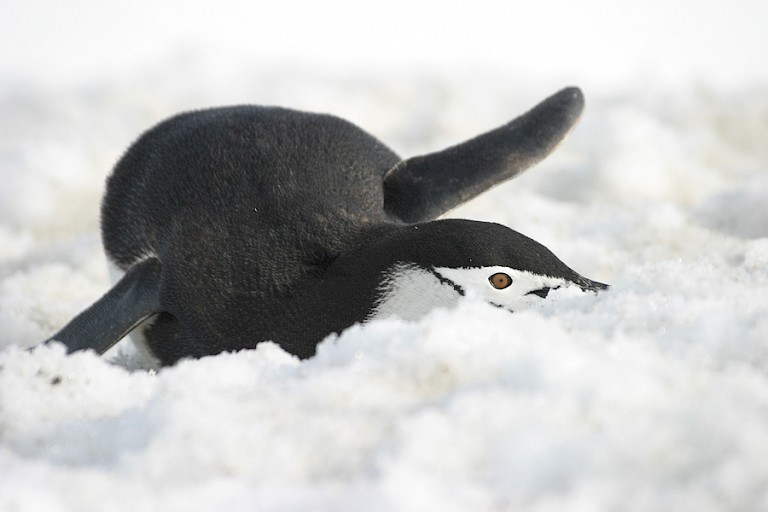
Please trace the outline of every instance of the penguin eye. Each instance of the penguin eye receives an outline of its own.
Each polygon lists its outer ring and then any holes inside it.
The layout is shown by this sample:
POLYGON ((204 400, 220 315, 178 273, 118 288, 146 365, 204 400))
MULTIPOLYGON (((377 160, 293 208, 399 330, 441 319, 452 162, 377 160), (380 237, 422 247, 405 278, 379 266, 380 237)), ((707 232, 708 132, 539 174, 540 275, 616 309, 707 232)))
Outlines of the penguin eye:
POLYGON ((489 281, 491 285, 495 288, 500 290, 506 288, 512 284, 512 278, 505 273, 496 273, 489 277, 489 281))

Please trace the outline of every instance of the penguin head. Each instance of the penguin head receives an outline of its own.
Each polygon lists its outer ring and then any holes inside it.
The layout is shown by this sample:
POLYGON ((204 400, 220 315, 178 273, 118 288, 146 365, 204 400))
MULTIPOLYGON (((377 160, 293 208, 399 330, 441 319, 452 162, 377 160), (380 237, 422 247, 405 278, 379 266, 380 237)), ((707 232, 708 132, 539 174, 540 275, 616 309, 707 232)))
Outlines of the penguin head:
POLYGON ((551 290, 563 287, 576 287, 584 291, 596 291, 607 288, 607 285, 585 278, 567 266, 543 245, 528 237, 499 224, 457 219, 448 219, 399 227, 386 234, 377 236, 356 259, 368 267, 378 269, 372 309, 367 319, 396 315, 406 319, 417 319, 435 307, 450 306, 464 296, 475 297, 496 306, 514 312, 544 301, 551 290))

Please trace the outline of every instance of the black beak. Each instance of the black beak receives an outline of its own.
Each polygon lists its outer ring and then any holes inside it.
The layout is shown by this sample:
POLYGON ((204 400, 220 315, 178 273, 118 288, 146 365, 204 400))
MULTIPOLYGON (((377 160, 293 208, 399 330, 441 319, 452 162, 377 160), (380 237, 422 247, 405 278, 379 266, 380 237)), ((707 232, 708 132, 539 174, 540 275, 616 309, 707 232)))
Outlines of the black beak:
POLYGON ((575 282, 584 291, 600 292, 598 291, 609 289, 609 285, 595 281, 580 276, 575 282))
POLYGON ((536 295, 542 298, 547 298, 548 294, 552 288, 548 287, 544 287, 539 289, 530 291, 525 295, 536 295))

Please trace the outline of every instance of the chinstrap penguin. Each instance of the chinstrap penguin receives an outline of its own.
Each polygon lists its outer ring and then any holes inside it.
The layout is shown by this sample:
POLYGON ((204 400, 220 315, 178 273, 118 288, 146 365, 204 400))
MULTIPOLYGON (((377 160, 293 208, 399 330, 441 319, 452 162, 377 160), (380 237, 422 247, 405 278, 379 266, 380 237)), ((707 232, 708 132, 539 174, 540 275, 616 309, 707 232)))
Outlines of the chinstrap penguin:
POLYGON ((301 358, 311 357, 320 340, 353 324, 392 315, 414 320, 436 306, 449 306, 467 293, 512 311, 545 299, 551 289, 569 285, 593 292, 607 287, 571 270, 543 245, 506 227, 492 223, 455 219, 433 220, 485 190, 520 173, 552 152, 580 116, 584 100, 578 88, 561 90, 512 122, 446 150, 404 160, 362 129, 340 118, 273 107, 237 106, 189 112, 172 117, 144 133, 124 154, 108 179, 101 214, 102 239, 110 263, 123 275, 112 289, 48 340, 63 342, 69 351, 92 349, 102 354, 132 330, 140 350, 156 365, 170 365, 182 359, 253 347, 269 339, 301 358))

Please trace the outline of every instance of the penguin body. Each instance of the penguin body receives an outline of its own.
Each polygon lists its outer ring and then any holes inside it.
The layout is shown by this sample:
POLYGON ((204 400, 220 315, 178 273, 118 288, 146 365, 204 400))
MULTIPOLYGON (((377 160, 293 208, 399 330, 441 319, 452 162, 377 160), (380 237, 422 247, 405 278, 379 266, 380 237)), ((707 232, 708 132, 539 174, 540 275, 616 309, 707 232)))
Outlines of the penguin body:
POLYGON ((444 151, 404 160, 368 133, 341 118, 270 107, 243 106, 211 109, 178 115, 145 132, 127 151, 108 178, 102 209, 102 237, 108 260, 125 274, 108 293, 50 339, 64 342, 69 351, 91 348, 102 354, 131 330, 145 354, 162 366, 182 359, 253 347, 270 339, 301 358, 310 357, 323 337, 359 322, 393 314, 415 318, 437 305, 449 305, 468 292, 511 311, 546 296, 545 290, 568 284, 594 291, 605 286, 577 275, 538 242, 497 224, 460 220, 434 220, 437 216, 527 168, 553 150, 579 116, 583 101, 578 89, 565 89, 511 123, 444 151))

